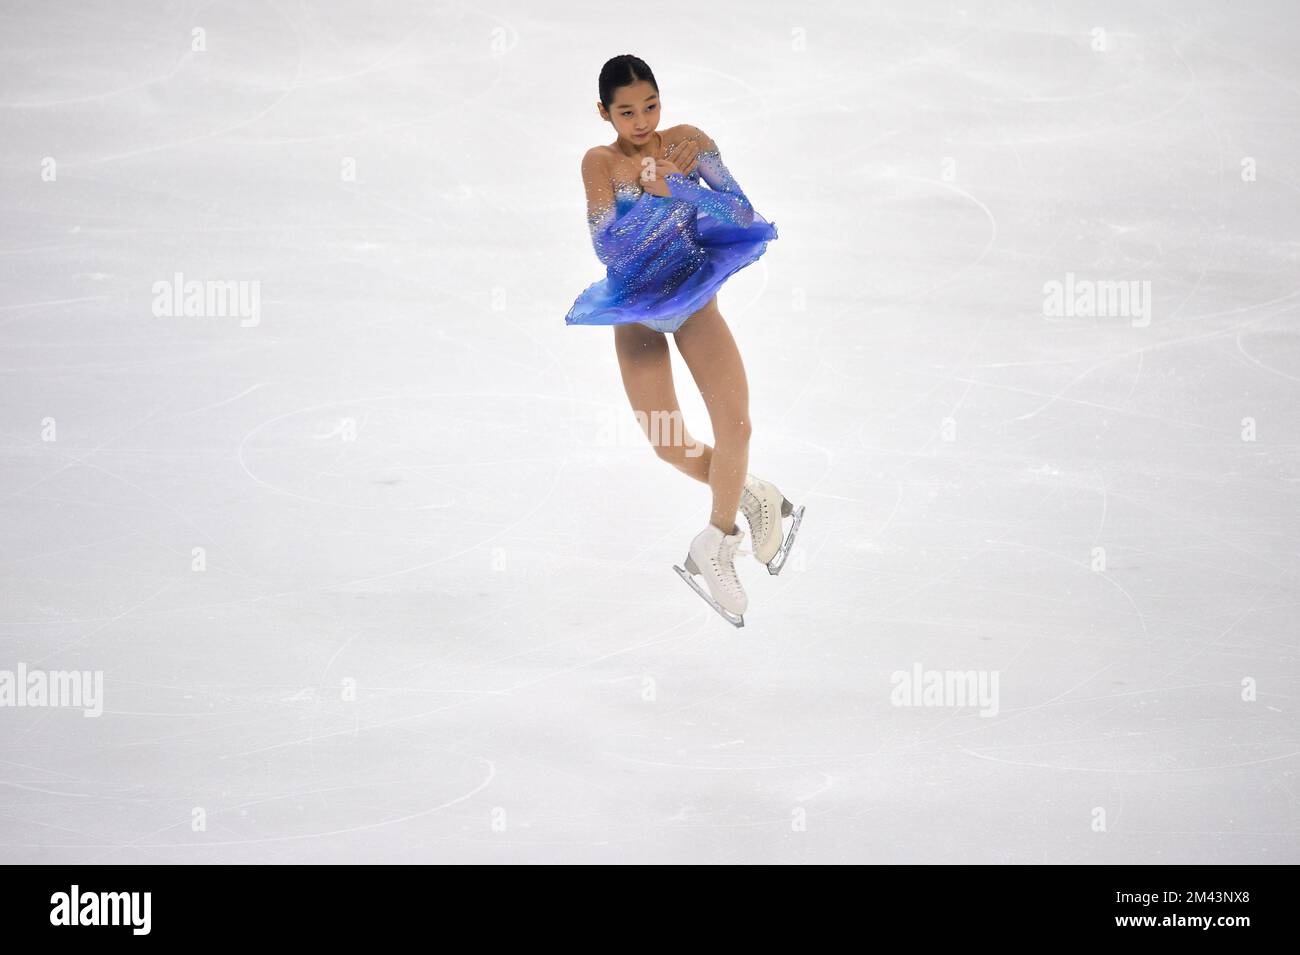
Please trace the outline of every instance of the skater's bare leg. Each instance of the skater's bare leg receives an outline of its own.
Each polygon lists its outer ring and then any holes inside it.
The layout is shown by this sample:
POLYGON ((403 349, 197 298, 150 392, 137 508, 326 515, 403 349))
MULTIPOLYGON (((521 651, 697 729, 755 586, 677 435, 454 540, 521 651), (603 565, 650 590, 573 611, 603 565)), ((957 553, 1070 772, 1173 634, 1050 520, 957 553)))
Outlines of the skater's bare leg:
POLYGON ((659 457, 687 475, 708 484, 713 448, 692 437, 686 429, 675 392, 669 351, 665 335, 638 323, 614 325, 615 345, 625 390, 639 422, 659 457))
POLYGON ((709 458, 708 480, 713 496, 710 521, 728 535, 736 529, 735 518, 748 467, 748 449, 752 427, 749 415, 747 378, 739 351, 727 325, 718 309, 716 295, 705 307, 691 316, 674 334, 677 346, 700 390, 711 420, 715 443, 709 458))

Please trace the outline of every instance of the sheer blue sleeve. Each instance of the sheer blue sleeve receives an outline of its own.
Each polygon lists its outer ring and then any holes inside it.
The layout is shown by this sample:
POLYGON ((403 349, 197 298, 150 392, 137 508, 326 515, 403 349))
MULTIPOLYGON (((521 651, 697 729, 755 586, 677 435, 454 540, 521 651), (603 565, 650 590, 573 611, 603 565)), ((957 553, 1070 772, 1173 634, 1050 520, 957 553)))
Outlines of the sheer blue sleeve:
POLYGON ((586 199, 588 228, 596 255, 602 263, 607 264, 610 256, 608 230, 616 218, 615 199, 607 162, 597 149, 592 149, 583 157, 581 169, 586 199))
POLYGON ((643 192, 622 215, 618 215, 618 206, 613 204, 606 210, 601 211, 593 218, 589 218, 593 246, 600 261, 607 266, 615 265, 633 248, 639 244, 644 244, 646 238, 664 217, 665 210, 654 203, 654 196, 643 192))
POLYGON ((611 233, 611 228, 615 222, 615 208, 611 202, 609 205, 594 211, 588 215, 588 223, 594 250, 600 262, 606 265, 610 264, 616 251, 611 233))
POLYGON ((752 225, 755 210, 741 188, 722 161, 719 150, 715 147, 707 149, 701 149, 698 154, 698 173, 710 188, 704 188, 687 176, 679 174, 670 174, 665 180, 673 197, 691 202, 703 213, 719 220, 745 227, 752 225))
POLYGON ((632 197, 638 190, 633 188, 619 191, 620 200, 607 211, 600 212, 592 222, 592 240, 598 259, 608 267, 608 274, 624 282, 649 282, 658 274, 658 266, 676 258, 675 249, 695 217, 689 206, 668 202, 652 194, 643 192, 632 202, 632 197))
POLYGON ((672 208, 673 203, 663 203, 655 196, 629 184, 621 183, 616 187, 610 181, 608 167, 598 158, 585 159, 583 170, 587 196, 587 220, 593 248, 599 261, 617 273, 631 270, 633 262, 644 255, 648 249, 661 245, 683 226, 682 216, 672 208))

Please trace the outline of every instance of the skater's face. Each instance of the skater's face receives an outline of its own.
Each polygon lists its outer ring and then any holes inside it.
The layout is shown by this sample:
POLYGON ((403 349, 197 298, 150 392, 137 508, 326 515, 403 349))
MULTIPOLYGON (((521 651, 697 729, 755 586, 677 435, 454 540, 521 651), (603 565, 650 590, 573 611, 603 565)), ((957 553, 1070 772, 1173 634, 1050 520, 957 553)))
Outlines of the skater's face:
POLYGON ((611 122, 621 138, 635 146, 643 146, 652 143, 652 137, 659 121, 660 103, 657 91, 648 81, 638 81, 630 85, 616 88, 608 111, 601 104, 601 116, 611 122))

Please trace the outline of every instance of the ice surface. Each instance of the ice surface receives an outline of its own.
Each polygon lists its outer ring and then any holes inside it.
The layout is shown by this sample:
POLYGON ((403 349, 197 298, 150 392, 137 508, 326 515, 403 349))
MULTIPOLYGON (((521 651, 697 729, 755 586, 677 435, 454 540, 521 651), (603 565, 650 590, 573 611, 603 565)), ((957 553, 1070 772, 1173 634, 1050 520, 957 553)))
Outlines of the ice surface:
MULTIPOLYGON (((0 708, 0 861, 17 862, 551 861, 1173 863, 1297 861, 1297 559, 1300 555, 1300 173, 1300 15, 1291 3, 711 3, 695 34, 590 3, 413 3, 25 4, 6 9, 0 52, 0 437, 0 669, 101 671, 104 713, 92 719, 69 707, 0 708), (747 363, 754 425, 750 467, 808 509, 789 569, 775 578, 746 556, 747 626, 733 631, 671 572, 709 515, 708 490, 661 463, 634 427, 607 329, 563 325, 572 298, 601 274, 586 231, 579 158, 613 134, 594 112, 599 65, 629 51, 655 67, 668 123, 707 130, 780 239, 719 296, 747 363), (998 708, 895 706, 893 674, 917 669, 998 674, 998 708), (156 315, 154 284, 183 280, 257 283, 258 315, 156 315), (1045 285, 1136 282, 1131 314, 1046 315, 1045 285)), ((700 397, 677 356, 678 392, 694 434, 709 435, 700 397)))

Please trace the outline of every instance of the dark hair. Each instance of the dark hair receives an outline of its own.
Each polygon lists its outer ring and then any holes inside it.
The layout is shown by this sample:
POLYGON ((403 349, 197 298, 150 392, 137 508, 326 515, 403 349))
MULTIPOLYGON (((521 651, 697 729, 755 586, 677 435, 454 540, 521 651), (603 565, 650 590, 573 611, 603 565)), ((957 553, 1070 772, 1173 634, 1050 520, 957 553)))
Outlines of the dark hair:
POLYGON ((648 81, 658 93, 659 89, 650 67, 641 59, 630 54, 622 54, 607 61, 601 69, 598 82, 600 100, 605 109, 609 109, 616 89, 641 80, 648 81))

